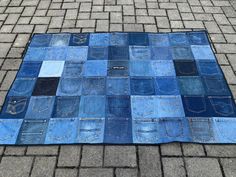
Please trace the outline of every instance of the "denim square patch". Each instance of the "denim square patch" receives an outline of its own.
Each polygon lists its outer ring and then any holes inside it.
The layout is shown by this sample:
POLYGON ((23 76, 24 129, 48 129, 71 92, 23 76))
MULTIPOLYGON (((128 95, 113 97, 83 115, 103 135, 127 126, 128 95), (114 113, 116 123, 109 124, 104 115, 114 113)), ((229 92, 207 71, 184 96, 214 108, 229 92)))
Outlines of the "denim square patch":
POLYGON ((82 95, 105 95, 106 93, 106 82, 105 78, 101 77, 96 77, 98 78, 94 77, 95 78, 91 77, 92 78, 86 77, 88 78, 84 78, 83 81, 82 91, 82 95))
POLYGON ((193 57, 193 55, 191 51, 190 47, 173 47, 172 49, 172 53, 173 59, 177 59, 175 60, 182 59, 191 60, 195 59, 193 57))
POLYGON ((173 61, 169 60, 154 60, 156 61, 151 61, 151 64, 152 70, 154 74, 154 76, 175 76, 176 74, 175 75, 175 70, 174 66, 173 61))
POLYGON ((156 84, 155 86, 156 90, 156 94, 159 95, 179 95, 180 93, 179 94, 179 89, 177 81, 178 80, 174 77, 157 77, 156 80, 156 84))
POLYGON ((129 49, 130 60, 150 60, 151 58, 151 51, 150 47, 146 46, 130 46, 129 49))
POLYGON ((56 47, 63 46, 68 46, 69 44, 70 36, 72 35, 68 34, 53 34, 52 37, 50 44, 50 46, 56 47))
POLYGON ((39 77, 60 77, 62 74, 64 66, 65 61, 43 61, 39 74, 39 77))
POLYGON ((194 60, 174 60, 175 69, 177 77, 178 76, 197 76, 198 74, 198 72, 196 64, 194 60))
POLYGON ((44 119, 40 119, 36 120, 24 120, 21 127, 20 131, 18 135, 17 142, 17 144, 23 144, 27 145, 34 144, 43 144, 45 139, 47 129, 48 125, 48 121, 44 119))
POLYGON ((198 70, 200 75, 205 76, 221 76, 222 74, 222 73, 218 65, 215 61, 209 60, 198 60, 197 63, 198 70))
POLYGON ((127 46, 128 44, 128 34, 126 33, 111 33, 110 36, 110 45, 113 46, 127 46))
POLYGON ((205 32, 187 32, 188 40, 189 38, 190 45, 206 45, 208 44, 208 40, 205 32))
POLYGON ((132 118, 139 119, 157 118, 158 117, 157 106, 158 106, 156 97, 154 96, 131 96, 131 102, 132 118))
POLYGON ((34 78, 38 76, 41 66, 42 63, 40 62, 30 62, 24 61, 26 62, 23 62, 21 66, 19 71, 18 72, 17 77, 21 77, 34 78))
POLYGON ((78 117, 79 113, 79 111, 80 97, 76 96, 59 96, 57 97, 56 97, 54 106, 53 115, 54 118, 71 118, 78 117))
POLYGON ((149 40, 149 45, 154 46, 162 47, 166 47, 170 46, 170 44, 168 34, 148 34, 149 40))
POLYGON ((35 85, 32 95, 35 96, 44 96, 42 95, 49 96, 54 96, 56 95, 57 87, 59 82, 59 78, 55 77, 49 78, 38 78, 35 85))
POLYGON ((184 33, 170 33, 169 36, 170 44, 173 46, 185 46, 189 45, 189 42, 186 34, 184 33))
POLYGON ((20 118, 24 118, 27 108, 29 102, 29 98, 25 97, 7 97, 3 106, 0 116, 2 118, 15 118, 19 119, 20 118))
POLYGON ((144 33, 129 33, 129 45, 134 45, 145 46, 149 45, 149 43, 148 34, 144 33))
POLYGON ((108 60, 108 47, 89 47, 88 54, 88 60, 108 60))
POLYGON ((31 42, 30 43, 29 47, 48 47, 50 43, 52 36, 51 34, 35 34, 31 42))
POLYGON ((200 77, 196 76, 180 76, 179 78, 178 76, 178 81, 181 94, 184 95, 204 95, 205 93, 204 87, 202 81, 200 77))
POLYGON ((127 61, 113 61, 109 60, 108 63, 108 68, 107 75, 110 76, 114 77, 115 76, 120 76, 122 77, 129 76, 129 62, 127 61))
POLYGON ((77 134, 79 123, 79 119, 77 118, 57 118, 55 119, 50 119, 48 126, 48 128, 45 140, 45 144, 55 144, 60 143, 67 144, 76 143, 77 141, 77 134))
POLYGON ((79 112, 79 117, 86 118, 93 118, 98 117, 100 118, 105 117, 105 96, 82 96, 81 98, 79 112))
POLYGON ((91 61, 87 61, 84 65, 84 76, 106 76, 107 74, 107 60, 99 60, 101 61, 93 60, 95 61, 89 60, 91 61))
POLYGON ((106 110, 106 116, 109 117, 130 117, 131 115, 130 101, 130 97, 128 96, 109 96, 107 97, 106 110))
POLYGON ((152 66, 150 61, 134 60, 132 61, 130 61, 130 76, 153 76, 154 74, 153 69, 152 71, 152 66))
POLYGON ((132 143, 132 121, 131 117, 127 118, 121 118, 117 117, 119 118, 107 118, 105 122, 105 137, 104 142, 107 143, 111 143, 111 144, 115 142, 120 143, 132 143))
POLYGON ((55 97, 51 96, 32 96, 30 99, 29 105, 26 113, 25 118, 30 119, 46 119, 51 117, 54 105, 55 97))
POLYGON ((68 51, 67 49, 69 48, 63 47, 50 47, 46 48, 46 50, 45 59, 43 60, 49 60, 54 61, 56 60, 61 61, 65 61, 67 56, 68 51))
POLYGON ((58 86, 56 95, 59 96, 77 96, 81 95, 82 89, 82 78, 61 78, 58 86))
POLYGON ((108 77, 107 80, 107 88, 106 86, 107 95, 130 95, 130 80, 129 78, 121 77, 108 77))
POLYGON ((199 60, 215 60, 215 57, 213 52, 212 51, 210 46, 208 45, 191 45, 191 49, 194 57, 194 59, 199 60))
POLYGON ((64 65, 63 73, 62 74, 62 78, 78 78, 82 76, 83 68, 83 64, 79 63, 81 62, 66 61, 64 65))
POLYGON ((113 46, 109 47, 109 60, 129 60, 129 50, 128 46, 113 46))
POLYGON ((8 94, 8 96, 31 96, 31 95, 33 91, 36 80, 35 78, 16 78, 12 85, 10 90, 8 94))
POLYGON ((169 47, 151 47, 151 59, 154 60, 172 60, 173 58, 172 59, 172 55, 171 51, 169 47))
POLYGON ((87 60, 88 48, 87 46, 83 46, 77 47, 79 46, 75 46, 71 47, 68 47, 68 50, 66 60, 68 61, 83 62, 87 60))
POLYGON ((17 139, 17 136, 21 126, 23 120, 21 119, 0 119, 0 143, 3 144, 15 144, 17 139))
POLYGON ((47 48, 39 47, 41 48, 28 48, 27 52, 24 57, 24 61, 43 61, 45 59, 47 48))
POLYGON ((89 42, 89 34, 87 33, 80 33, 78 34, 71 34, 70 40, 69 42, 69 46, 88 46, 89 42))
POLYGON ((202 77, 203 82, 204 84, 205 90, 207 95, 226 95, 230 96, 231 94, 226 82, 224 78, 222 77, 217 77, 211 76, 213 77, 202 77))
POLYGON ((110 37, 109 33, 92 33, 94 34, 90 34, 89 45, 90 46, 109 46, 109 35, 110 37))
POLYGON ((76 140, 80 143, 103 143, 104 141, 105 122, 105 119, 103 118, 81 118, 79 124, 78 135, 78 139, 76 140))
POLYGON ((153 78, 149 77, 133 77, 133 79, 132 77, 130 81, 131 89, 131 95, 155 95, 155 89, 154 82, 153 78))

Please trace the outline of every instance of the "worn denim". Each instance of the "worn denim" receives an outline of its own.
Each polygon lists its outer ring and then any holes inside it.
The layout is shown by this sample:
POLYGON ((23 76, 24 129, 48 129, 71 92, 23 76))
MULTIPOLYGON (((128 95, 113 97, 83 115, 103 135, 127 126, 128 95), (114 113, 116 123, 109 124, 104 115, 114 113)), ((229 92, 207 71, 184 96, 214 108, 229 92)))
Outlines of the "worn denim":
POLYGON ((53 34, 52 37, 50 44, 50 46, 56 47, 63 46, 67 46, 69 45, 70 35, 71 34, 53 34))
POLYGON ((151 61, 152 72, 154 73, 154 76, 174 76, 176 75, 174 66, 173 61, 169 60, 154 60, 156 61, 151 61))
POLYGON ((97 60, 91 61, 92 60, 88 61, 84 64, 84 76, 106 76, 107 74, 107 60, 97 60))
POLYGON ((173 47, 172 49, 172 53, 173 59, 178 60, 191 60, 195 59, 193 57, 193 55, 191 51, 190 47, 185 46, 187 47, 178 46, 180 47, 173 47))
POLYGON ((168 34, 148 34, 149 38, 149 45, 153 46, 162 47, 166 47, 170 46, 170 44, 168 34))
POLYGON ((170 44, 173 46, 180 46, 189 45, 189 42, 186 34, 184 33, 170 33, 169 36, 170 44))
POLYGON ((109 47, 109 60, 129 60, 129 48, 126 46, 113 46, 109 47))
POLYGON ((195 61, 193 60, 175 60, 174 62, 176 74, 178 76, 197 76, 198 74, 198 72, 195 61))
POLYGON ((199 74, 203 76, 221 76, 222 74, 222 73, 217 63, 211 60, 198 60, 197 64, 198 68, 199 74))
POLYGON ((129 62, 127 61, 108 61, 108 68, 107 75, 113 77, 118 77, 116 76, 124 77, 129 76, 129 62))
POLYGON ((194 59, 199 60, 215 60, 215 57, 211 49, 210 45, 191 45, 191 49, 194 56, 194 59))
POLYGON ((127 46, 128 44, 128 34, 126 33, 114 33, 110 34, 110 45, 113 46, 127 46))
POLYGON ((155 92, 154 79, 150 77, 134 77, 130 79, 131 85, 130 83, 131 87, 131 95, 155 95, 155 92))
POLYGON ((184 95, 204 95, 205 93, 204 87, 202 81, 202 79, 200 77, 196 76, 180 76, 179 78, 178 76, 178 81, 181 94, 184 95))
POLYGON ((88 47, 86 46, 70 46, 72 47, 68 47, 67 51, 67 55, 66 60, 69 61, 81 62, 85 62, 87 59, 88 51, 88 47))
POLYGON ((68 48, 64 47, 47 47, 45 53, 46 51, 44 61, 47 60, 55 61, 56 60, 61 61, 65 61, 68 53, 68 48))
POLYGON ((56 95, 59 96, 77 96, 81 95, 82 89, 82 78, 61 78, 58 86, 56 95))
POLYGON ((32 78, 36 78, 38 76, 41 66, 42 63, 40 62, 23 62, 21 66, 19 71, 18 72, 17 77, 23 77, 32 78))
POLYGON ((50 43, 52 36, 51 34, 35 34, 31 42, 30 43, 29 47, 48 47, 50 43))
POLYGON ((154 60, 171 60, 173 59, 171 51, 171 48, 169 47, 151 47, 151 59, 154 60))
POLYGON ((94 78, 90 77, 91 78, 87 77, 89 78, 84 78, 83 80, 82 91, 82 95, 105 95, 106 91, 106 81, 104 77, 99 77, 95 78, 94 76, 94 78))
POLYGON ((190 45, 206 45, 208 44, 208 40, 205 32, 187 32, 188 40, 189 38, 190 45))
POLYGON ((92 33, 94 34, 90 34, 89 45, 90 46, 109 46, 109 33, 92 33))
POLYGON ((108 77, 107 80, 107 88, 106 86, 107 95, 130 95, 130 79, 127 77, 108 77))
POLYGON ((128 34, 129 38, 129 45, 134 45, 147 46, 149 43, 148 35, 144 33, 130 33, 128 34))
POLYGON ((150 60, 151 58, 151 48, 147 46, 130 46, 129 49, 130 60, 150 60))
POLYGON ((159 95, 178 95, 180 94, 179 89, 177 82, 177 79, 174 77, 157 77, 155 81, 157 82, 155 82, 156 94, 159 95))
POLYGON ((150 61, 140 60, 132 60, 134 61, 130 61, 130 76, 153 76, 154 74, 154 72, 150 61))
POLYGON ((64 67, 62 77, 65 78, 78 78, 82 76, 83 66, 84 65, 79 62, 66 61, 64 65, 64 67))
POLYGON ((94 47, 89 47, 88 54, 88 60, 108 60, 108 47, 102 47, 96 46, 94 47))
POLYGON ((43 61, 39 74, 39 77, 60 77, 62 74, 64 66, 65 61, 43 61))
POLYGON ((70 40, 69 42, 69 46, 84 46, 88 45, 89 41, 89 33, 80 33, 78 34, 71 34, 70 40))

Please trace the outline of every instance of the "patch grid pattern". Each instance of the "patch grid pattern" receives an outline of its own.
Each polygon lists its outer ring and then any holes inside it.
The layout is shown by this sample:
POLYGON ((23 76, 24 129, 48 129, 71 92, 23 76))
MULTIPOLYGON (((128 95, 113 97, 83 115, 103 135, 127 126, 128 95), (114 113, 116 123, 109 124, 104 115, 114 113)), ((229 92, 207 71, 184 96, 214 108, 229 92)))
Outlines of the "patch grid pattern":
POLYGON ((5 101, 0 117, 0 144, 63 144, 86 143, 137 144, 155 144, 175 141, 188 142, 215 143, 236 143, 235 127, 236 107, 230 91, 221 70, 218 65, 209 43, 206 32, 201 31, 197 32, 154 34, 156 33, 124 33, 40 34, 34 35, 29 45, 20 69, 5 101))

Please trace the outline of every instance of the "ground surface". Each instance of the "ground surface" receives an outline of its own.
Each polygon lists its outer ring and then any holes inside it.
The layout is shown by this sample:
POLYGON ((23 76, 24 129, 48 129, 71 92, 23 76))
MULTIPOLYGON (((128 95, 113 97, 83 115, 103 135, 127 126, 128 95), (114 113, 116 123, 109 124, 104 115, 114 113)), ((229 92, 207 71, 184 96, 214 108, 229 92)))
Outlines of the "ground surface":
MULTIPOLYGON (((219 61, 235 98, 236 98, 236 10, 236 1, 222 0, 51 0, 0 0, 0 107, 3 103, 4 97, 12 82, 22 60, 22 54, 29 39, 32 33, 59 32, 128 31, 137 31, 156 32, 199 29, 207 29, 210 35, 211 40, 219 61)), ((169 145, 153 146, 83 146, 78 145, 72 146, 52 146, 4 147, 0 146, 0 177, 13 177, 17 176, 22 177, 42 177, 46 176, 67 177, 157 177, 185 177, 236 177, 236 145, 203 145, 174 143, 169 145)))

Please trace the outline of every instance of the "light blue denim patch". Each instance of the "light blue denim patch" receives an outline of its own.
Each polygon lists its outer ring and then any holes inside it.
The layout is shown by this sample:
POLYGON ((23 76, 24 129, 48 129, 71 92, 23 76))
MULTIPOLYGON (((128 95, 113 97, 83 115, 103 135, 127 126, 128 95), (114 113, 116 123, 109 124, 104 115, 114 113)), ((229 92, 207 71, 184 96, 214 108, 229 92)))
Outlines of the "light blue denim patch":
POLYGON ((23 121, 23 119, 0 119, 0 143, 3 144, 15 144, 16 142, 18 133, 20 129, 21 125, 23 121))
POLYGON ((184 95, 204 95, 205 93, 204 87, 202 81, 200 77, 196 76, 180 76, 179 78, 178 76, 178 81, 181 94, 184 95))
POLYGON ((51 34, 35 34, 33 37, 31 42, 30 43, 29 47, 48 47, 50 43, 52 36, 51 34))
POLYGON ((50 119, 46 136, 45 140, 45 144, 55 144, 59 143, 66 144, 77 143, 77 139, 79 123, 79 119, 77 118, 52 118, 54 119, 50 119))
POLYGON ((53 96, 32 96, 30 99, 29 105, 27 110, 26 113, 25 118, 30 119, 46 119, 51 117, 54 105, 55 97, 53 96))
POLYGON ((214 54, 211 49, 210 45, 191 45, 191 49, 194 57, 196 60, 215 60, 215 58, 214 54))
POLYGON ((105 96, 99 96, 93 95, 95 96, 82 96, 81 98, 79 112, 79 117, 86 118, 96 118, 94 117, 100 118, 105 117, 105 96))
POLYGON ((154 73, 154 76, 174 76, 176 75, 174 65, 172 60, 154 60, 156 61, 151 61, 152 72, 154 73))
POLYGON ((105 95, 106 91, 106 79, 103 77, 87 77, 83 79, 83 82, 82 95, 105 95))
POLYGON ((215 132, 217 136, 217 140, 220 142, 225 143, 236 143, 236 132, 235 134, 236 121, 235 117, 231 118, 225 117, 213 117, 214 127, 215 132))
POLYGON ((61 78, 58 86, 56 95, 59 96, 77 96, 81 95, 82 89, 82 78, 61 78))
POLYGON ((152 68, 151 62, 150 61, 134 60, 132 61, 130 61, 130 76, 153 76, 154 74, 152 68))
POLYGON ((84 76, 106 76, 107 74, 107 60, 89 60, 91 61, 87 61, 84 66, 84 76))
POLYGON ((179 89, 176 77, 157 77, 155 81, 156 85, 155 85, 156 90, 156 94, 159 95, 179 95, 180 93, 179 94, 179 89))
POLYGON ((169 33, 169 39, 172 46, 180 46, 189 45, 189 42, 186 34, 184 33, 169 33))
POLYGON ((66 59, 67 54, 68 52, 66 47, 48 47, 46 50, 45 59, 43 60, 54 60, 52 61, 58 60, 65 61, 66 59))
POLYGON ((107 80, 107 88, 106 86, 107 95, 130 95, 130 79, 127 77, 108 77, 107 80))
POLYGON ((149 38, 149 45, 153 46, 162 47, 166 47, 170 46, 168 34, 148 34, 149 38))
POLYGON ((154 60, 173 60, 171 51, 169 47, 151 47, 151 59, 154 60))
POLYGON ((63 70, 65 61, 43 61, 39 74, 38 78, 39 77, 61 77, 63 70))
POLYGON ((185 46, 187 47, 180 46, 178 47, 173 47, 172 49, 172 53, 173 59, 180 60, 178 59, 183 60, 190 60, 194 59, 193 56, 191 49, 192 48, 185 46))
POLYGON ((109 41, 110 36, 109 33, 92 33, 94 34, 90 34, 89 45, 90 46, 101 46, 99 47, 104 46, 109 46, 109 43, 110 39, 109 41))
POLYGON ((36 79, 34 78, 16 78, 8 94, 8 96, 31 96, 32 92, 33 92, 34 86, 36 82, 36 79))
POLYGON ((53 34, 52 37, 50 44, 50 46, 57 47, 64 46, 68 46, 69 44, 70 36, 72 35, 68 34, 53 34))
POLYGON ((126 33, 111 33, 110 36, 110 45, 113 46, 127 46, 128 44, 128 34, 126 33))
POLYGON ((88 51, 88 47, 86 46, 78 46, 80 47, 76 46, 72 46, 68 47, 68 48, 66 60, 68 61, 81 62, 85 62, 87 59, 88 51))
POLYGON ((151 51, 150 47, 146 46, 129 46, 129 52, 130 60, 150 60, 151 58, 151 51))
POLYGON ((48 48, 39 47, 41 48, 33 48, 29 47, 24 57, 24 61, 43 61, 45 58, 46 53, 47 49, 48 48))
POLYGON ((83 64, 82 64, 79 62, 66 61, 64 65, 64 67, 62 75, 63 78, 78 78, 82 76, 83 68, 83 64))
POLYGON ((78 136, 77 142, 82 143, 103 143, 104 139, 105 123, 105 118, 81 118, 79 123, 78 136))
POLYGON ((108 60, 108 47, 101 47, 97 46, 95 47, 89 47, 88 54, 88 60, 108 60))

